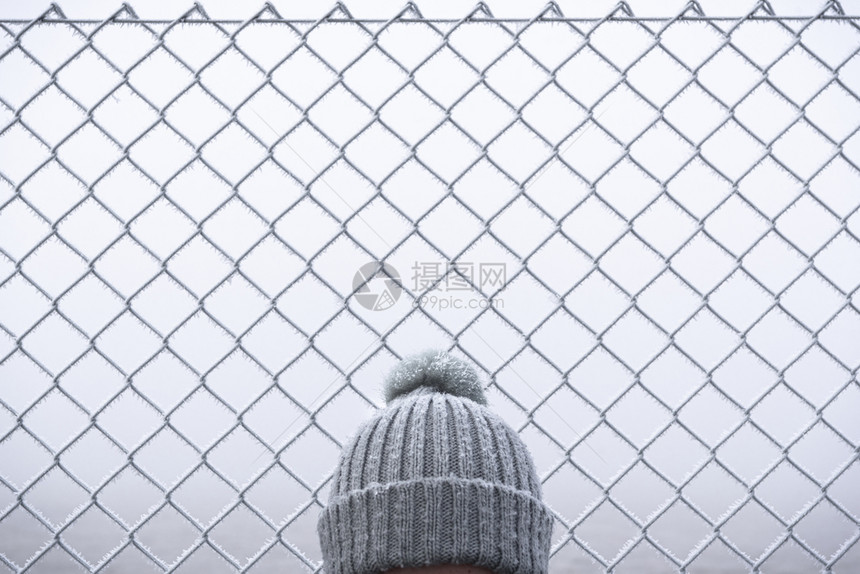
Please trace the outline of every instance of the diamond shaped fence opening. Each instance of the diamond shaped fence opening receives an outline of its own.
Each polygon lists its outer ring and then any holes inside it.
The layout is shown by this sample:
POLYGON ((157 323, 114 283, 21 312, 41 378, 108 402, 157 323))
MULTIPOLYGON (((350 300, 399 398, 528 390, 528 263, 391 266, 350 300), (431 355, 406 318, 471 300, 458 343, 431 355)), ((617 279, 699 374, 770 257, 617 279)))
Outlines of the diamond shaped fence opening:
POLYGON ((533 453, 547 502, 555 514, 550 572, 597 571, 860 571, 860 47, 860 22, 831 1, 810 17, 778 17, 764 1, 740 18, 710 18, 693 1, 672 18, 637 18, 623 2, 604 18, 568 17, 553 2, 532 19, 496 19, 482 3, 462 20, 425 19, 412 3, 388 20, 357 20, 340 4, 318 21, 286 19, 269 5, 246 21, 212 21, 198 5, 175 21, 140 20, 127 5, 105 21, 70 20, 55 5, 36 20, 0 23, 0 571, 323 571, 315 526, 341 446, 381 403, 379 380, 401 356, 429 347, 443 347, 473 361, 485 377, 491 404, 520 434, 533 453))

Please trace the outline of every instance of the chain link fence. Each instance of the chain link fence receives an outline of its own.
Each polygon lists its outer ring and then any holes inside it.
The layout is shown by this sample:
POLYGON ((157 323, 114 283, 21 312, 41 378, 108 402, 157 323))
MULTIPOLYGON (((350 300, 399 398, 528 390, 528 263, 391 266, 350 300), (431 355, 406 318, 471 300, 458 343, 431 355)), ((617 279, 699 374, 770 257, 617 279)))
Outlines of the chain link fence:
POLYGON ((360 422, 382 405, 377 384, 402 355, 436 345, 475 361, 487 377, 490 404, 515 427, 532 450, 555 523, 550 571, 848 572, 860 569, 860 385, 860 171, 860 26, 833 1, 810 18, 779 18, 765 1, 741 18, 708 18, 694 1, 673 18, 637 18, 623 2, 603 19, 571 18, 551 3, 531 20, 498 20, 483 3, 459 21, 425 19, 411 2, 390 20, 357 20, 340 4, 318 21, 286 20, 269 4, 245 22, 212 21, 197 4, 175 22, 142 20, 126 5, 104 21, 69 20, 56 5, 35 21, 0 23, 0 571, 67 572, 94 571, 322 572, 314 527, 340 447, 360 422))

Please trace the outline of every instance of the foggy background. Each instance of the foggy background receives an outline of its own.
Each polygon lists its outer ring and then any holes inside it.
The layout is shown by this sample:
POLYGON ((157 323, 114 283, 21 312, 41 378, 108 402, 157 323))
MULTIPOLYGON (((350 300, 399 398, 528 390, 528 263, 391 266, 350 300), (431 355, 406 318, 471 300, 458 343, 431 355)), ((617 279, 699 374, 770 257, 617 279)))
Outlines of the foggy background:
MULTIPOLYGON (((760 561, 762 572, 814 572, 822 569, 809 550, 842 573, 860 568, 858 482, 860 326, 857 288, 860 283, 860 135, 860 34, 855 21, 819 21, 802 33, 803 49, 791 46, 804 20, 746 22, 730 36, 735 50, 718 48, 736 21, 676 23, 662 33, 661 47, 640 58, 664 22, 608 22, 573 59, 592 23, 535 22, 520 37, 520 45, 497 61, 526 23, 465 23, 431 59, 452 23, 393 23, 378 42, 404 69, 368 45, 381 23, 270 23, 260 20, 237 32, 238 23, 118 24, 36 24, 19 42, 44 68, 12 45, 26 23, 4 23, 0 67, 0 400, 0 568, 41 572, 114 571, 314 571, 321 560, 314 527, 341 444, 382 404, 379 382, 399 356, 432 347, 452 347, 483 370, 490 406, 517 430, 532 451, 547 502, 556 513, 551 572, 649 571, 736 572, 760 561), (380 258, 397 270, 404 292, 387 309, 369 310, 352 295, 358 268, 380 258), (452 260, 475 273, 467 283, 447 271, 452 260), (501 286, 480 275, 481 266, 504 270, 501 286)), ((60 4, 68 18, 101 19, 118 9, 115 4, 68 2, 60 4)), ((140 18, 171 20, 190 7, 157 2, 134 8, 140 18)), ((348 4, 354 17, 391 19, 402 4, 348 4)), ((533 18, 544 4, 491 3, 495 16, 533 18)), ((209 17, 245 20, 255 12, 239 5, 205 2, 209 17)), ((419 7, 427 18, 462 18, 472 7, 444 3, 419 7)), ((568 16, 604 16, 611 5, 558 3, 568 16)), ((32 18, 44 7, 2 2, 0 19, 32 18)), ((748 3, 700 3, 709 16, 746 14, 748 3)), ((274 3, 284 17, 315 19, 325 9, 274 3)), ((629 2, 636 15, 677 14, 668 4, 629 2)), ((807 2, 772 3, 777 14, 817 13, 807 2)), ((387 283, 377 277, 367 287, 380 294, 387 283)))

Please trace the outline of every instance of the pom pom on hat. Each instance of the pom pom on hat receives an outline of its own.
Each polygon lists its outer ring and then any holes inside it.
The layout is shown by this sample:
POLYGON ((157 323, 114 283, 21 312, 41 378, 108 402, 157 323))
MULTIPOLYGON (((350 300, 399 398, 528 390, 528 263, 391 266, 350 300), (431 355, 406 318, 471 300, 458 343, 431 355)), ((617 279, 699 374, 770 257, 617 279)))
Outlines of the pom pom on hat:
POLYGON ((469 399, 483 405, 487 403, 480 380, 475 370, 465 361, 441 351, 432 350, 405 358, 389 373, 384 382, 384 396, 386 403, 421 387, 428 387, 438 391, 469 399))

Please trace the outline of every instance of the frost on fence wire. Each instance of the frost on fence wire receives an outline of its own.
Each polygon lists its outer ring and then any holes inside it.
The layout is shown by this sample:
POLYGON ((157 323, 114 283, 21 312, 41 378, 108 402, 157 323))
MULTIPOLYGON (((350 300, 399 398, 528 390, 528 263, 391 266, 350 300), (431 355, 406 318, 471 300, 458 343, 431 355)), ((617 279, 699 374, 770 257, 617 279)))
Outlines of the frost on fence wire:
POLYGON ((340 6, 318 22, 284 20, 269 6, 247 22, 212 22, 198 6, 175 22, 141 21, 127 6, 104 22, 70 21, 55 7, 36 21, 0 25, 0 571, 322 571, 314 527, 341 444, 380 403, 378 382, 400 356, 430 346, 453 348, 479 365, 490 382, 489 401, 521 434, 534 454, 547 501, 555 511, 551 572, 596 572, 619 566, 641 569, 855 571, 860 567, 860 385, 860 214, 860 27, 833 2, 812 18, 777 18, 764 2, 742 19, 708 19, 693 2, 676 19, 637 19, 623 3, 605 19, 567 19, 551 4, 533 20, 499 21, 482 5, 461 21, 426 21, 411 5, 390 21, 356 21, 340 6), (384 280, 352 282, 361 266, 381 260, 401 278, 379 311, 356 297, 384 280))

